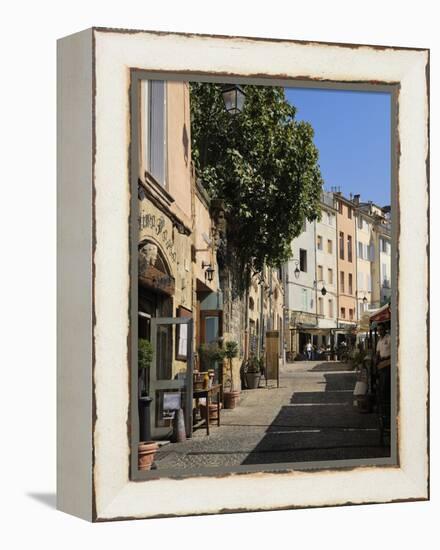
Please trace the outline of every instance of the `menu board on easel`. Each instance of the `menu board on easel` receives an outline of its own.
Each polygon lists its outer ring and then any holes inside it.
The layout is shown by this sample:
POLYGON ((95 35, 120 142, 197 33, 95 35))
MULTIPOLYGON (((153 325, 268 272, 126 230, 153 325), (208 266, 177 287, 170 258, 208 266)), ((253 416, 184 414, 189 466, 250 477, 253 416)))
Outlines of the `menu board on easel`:
POLYGON ((277 385, 279 388, 279 331, 266 331, 266 380, 271 379, 277 380, 277 385))

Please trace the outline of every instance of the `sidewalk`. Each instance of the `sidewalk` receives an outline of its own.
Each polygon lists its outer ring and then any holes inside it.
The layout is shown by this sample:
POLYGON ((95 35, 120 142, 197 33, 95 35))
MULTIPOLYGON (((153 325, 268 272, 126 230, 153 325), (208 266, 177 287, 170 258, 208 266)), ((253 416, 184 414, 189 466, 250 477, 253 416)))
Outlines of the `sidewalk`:
POLYGON ((345 364, 337 362, 310 361, 287 364, 281 368, 279 389, 272 380, 266 388, 263 379, 260 390, 243 390, 239 407, 232 410, 221 410, 221 427, 213 426, 209 438, 203 429, 195 431, 193 438, 183 443, 164 445, 158 453, 156 459, 157 468, 194 469, 204 467, 233 466, 247 464, 261 464, 378 457, 389 456, 389 450, 380 446, 377 418, 375 414, 360 414, 353 407, 353 392, 356 376, 345 364))

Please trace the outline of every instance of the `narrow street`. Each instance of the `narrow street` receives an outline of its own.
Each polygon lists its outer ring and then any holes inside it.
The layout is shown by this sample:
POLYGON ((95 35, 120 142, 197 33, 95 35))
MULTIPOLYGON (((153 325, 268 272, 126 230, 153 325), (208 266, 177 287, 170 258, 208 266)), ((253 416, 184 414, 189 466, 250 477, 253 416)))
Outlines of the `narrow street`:
POLYGON ((312 461, 382 457, 389 456, 389 449, 380 446, 379 440, 378 421, 376 414, 362 414, 353 408, 353 390, 356 380, 356 374, 350 370, 346 364, 338 362, 309 361, 285 365, 280 369, 280 388, 271 380, 267 387, 263 378, 258 390, 246 390, 242 392, 240 405, 234 410, 221 410, 221 426, 212 425, 210 436, 206 436, 206 431, 202 428, 195 431, 193 438, 183 443, 169 444, 162 446, 155 458, 158 470, 167 468, 188 469, 208 467, 312 461))

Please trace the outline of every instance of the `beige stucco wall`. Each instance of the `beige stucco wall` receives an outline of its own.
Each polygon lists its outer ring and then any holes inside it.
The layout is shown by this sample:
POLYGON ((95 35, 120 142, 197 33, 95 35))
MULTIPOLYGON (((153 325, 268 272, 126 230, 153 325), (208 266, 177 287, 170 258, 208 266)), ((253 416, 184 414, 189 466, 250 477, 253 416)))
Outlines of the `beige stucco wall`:
MULTIPOLYGON (((193 311, 193 284, 191 258, 192 236, 188 233, 191 229, 191 196, 191 155, 190 132, 189 92, 188 83, 176 82, 167 82, 166 97, 167 112, 166 123, 166 147, 167 169, 165 190, 173 198, 171 202, 161 193, 160 188, 144 177, 141 157, 141 177, 155 201, 148 195, 139 201, 139 242, 148 239, 157 245, 166 262, 168 270, 175 282, 175 289, 172 314, 176 316, 177 308, 181 306, 189 310, 193 311), (180 223, 186 231, 178 230, 176 222, 180 223)), ((172 375, 186 369, 186 362, 175 360, 175 348, 176 344, 175 329, 173 326, 172 375)))
POLYGON ((197 193, 194 194, 194 208, 193 241, 196 251, 196 262, 193 262, 193 269, 194 277, 202 282, 212 291, 218 291, 218 270, 216 262, 216 257, 214 247, 205 240, 204 235, 212 242, 212 222, 208 206, 200 199, 197 193), (210 282, 205 278, 206 268, 202 268, 203 262, 205 265, 210 264, 215 270, 212 282, 210 282))
POLYGON ((186 217, 191 218, 191 148, 190 115, 189 83, 167 81, 167 88, 167 187, 170 194, 175 200, 173 207, 177 213, 182 212, 186 217))

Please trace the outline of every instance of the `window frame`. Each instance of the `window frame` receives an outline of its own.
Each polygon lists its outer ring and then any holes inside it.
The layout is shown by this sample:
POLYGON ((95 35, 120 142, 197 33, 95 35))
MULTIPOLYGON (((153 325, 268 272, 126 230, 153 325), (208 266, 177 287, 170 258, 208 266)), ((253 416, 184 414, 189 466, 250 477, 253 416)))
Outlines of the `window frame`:
POLYGON ((140 132, 140 140, 141 178, 149 177, 161 187, 168 190, 168 93, 167 80, 141 79, 140 108, 141 115, 140 132), (152 152, 151 145, 156 141, 151 138, 152 127, 151 125, 152 117, 152 82, 163 83, 163 134, 164 138, 163 147, 163 182, 158 176, 152 172, 152 152))

